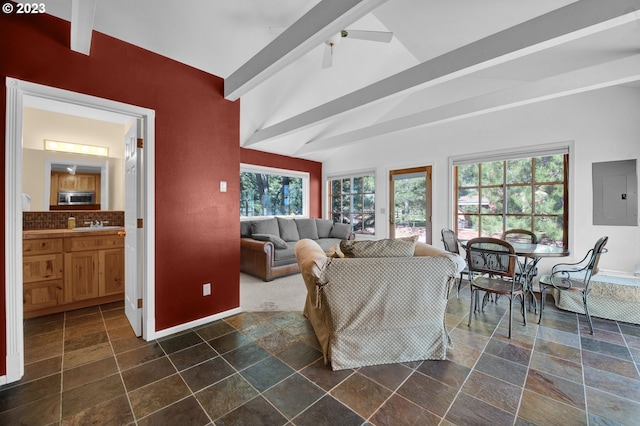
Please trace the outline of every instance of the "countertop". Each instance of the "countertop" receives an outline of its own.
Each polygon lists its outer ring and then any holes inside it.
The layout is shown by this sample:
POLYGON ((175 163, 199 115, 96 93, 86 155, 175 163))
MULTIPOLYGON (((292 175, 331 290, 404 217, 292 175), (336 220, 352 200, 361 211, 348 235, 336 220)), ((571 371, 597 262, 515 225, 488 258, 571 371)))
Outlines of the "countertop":
POLYGON ((82 231, 76 231, 68 229, 37 230, 29 230, 23 231, 23 239, 51 238, 72 237, 94 236, 111 235, 116 235, 120 232, 124 232, 124 227, 117 227, 119 228, 101 229, 97 228, 92 230, 82 231))

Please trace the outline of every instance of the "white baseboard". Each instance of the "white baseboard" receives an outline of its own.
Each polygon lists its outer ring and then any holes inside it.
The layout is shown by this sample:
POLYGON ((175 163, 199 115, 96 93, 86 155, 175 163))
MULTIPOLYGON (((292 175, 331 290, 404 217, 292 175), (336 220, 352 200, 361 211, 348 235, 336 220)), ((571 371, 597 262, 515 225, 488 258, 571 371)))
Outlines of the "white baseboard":
POLYGON ((165 337, 173 334, 193 328, 221 319, 237 314, 242 312, 242 309, 239 307, 226 311, 207 317, 206 317, 176 326, 158 331, 156 331, 154 335, 154 339, 165 337))

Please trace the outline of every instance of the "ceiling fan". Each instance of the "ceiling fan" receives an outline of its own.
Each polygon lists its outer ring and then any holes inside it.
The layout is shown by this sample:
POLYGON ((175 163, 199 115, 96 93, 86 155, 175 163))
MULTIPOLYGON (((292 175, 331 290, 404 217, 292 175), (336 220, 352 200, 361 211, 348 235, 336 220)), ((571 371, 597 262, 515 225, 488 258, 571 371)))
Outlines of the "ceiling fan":
POLYGON ((331 68, 333 61, 333 50, 336 44, 340 42, 342 38, 348 38, 365 40, 379 42, 389 43, 393 36, 393 32, 355 30, 344 30, 325 41, 325 47, 322 66, 324 68, 331 68))

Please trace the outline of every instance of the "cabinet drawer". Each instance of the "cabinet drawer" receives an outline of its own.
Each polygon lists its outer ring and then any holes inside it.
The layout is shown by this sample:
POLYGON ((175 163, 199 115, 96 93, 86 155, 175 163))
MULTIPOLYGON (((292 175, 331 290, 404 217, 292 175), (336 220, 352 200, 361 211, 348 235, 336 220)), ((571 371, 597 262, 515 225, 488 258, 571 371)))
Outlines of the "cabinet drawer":
POLYGON ((39 255, 43 254, 60 253, 63 251, 63 242, 62 238, 43 238, 39 239, 23 239, 23 256, 39 255))
POLYGON ((66 238, 64 243, 66 252, 107 249, 116 248, 124 248, 124 237, 116 235, 110 235, 108 236, 96 236, 78 237, 66 238))
POLYGON ((63 275, 63 257, 62 252, 58 254, 51 254, 36 256, 25 256, 23 259, 23 282, 27 283, 57 279, 62 279, 63 275))
POLYGON ((63 302, 63 288, 62 279, 49 281, 24 284, 23 289, 23 303, 24 311, 27 312, 57 306, 63 302))

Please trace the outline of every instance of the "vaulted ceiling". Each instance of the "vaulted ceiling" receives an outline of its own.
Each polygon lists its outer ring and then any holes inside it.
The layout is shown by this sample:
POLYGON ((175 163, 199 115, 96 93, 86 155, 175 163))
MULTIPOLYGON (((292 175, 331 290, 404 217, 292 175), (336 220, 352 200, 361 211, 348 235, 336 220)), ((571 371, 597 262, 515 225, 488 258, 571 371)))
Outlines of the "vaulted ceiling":
POLYGON ((389 143, 398 143, 394 135, 410 128, 430 126, 536 102, 617 85, 639 88, 640 64, 640 0, 480 0, 214 0, 59 0, 47 3, 47 13, 72 21, 72 48, 89 54, 92 29, 224 78, 226 98, 241 101, 241 146, 265 151, 322 161, 344 145, 361 144, 381 135, 391 135, 389 143), (332 67, 322 68, 325 41, 342 29, 384 31, 394 35, 389 44, 344 37, 334 46, 332 67))

